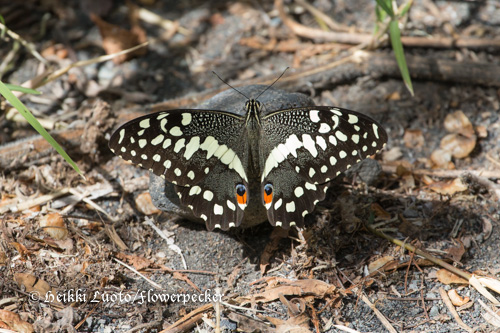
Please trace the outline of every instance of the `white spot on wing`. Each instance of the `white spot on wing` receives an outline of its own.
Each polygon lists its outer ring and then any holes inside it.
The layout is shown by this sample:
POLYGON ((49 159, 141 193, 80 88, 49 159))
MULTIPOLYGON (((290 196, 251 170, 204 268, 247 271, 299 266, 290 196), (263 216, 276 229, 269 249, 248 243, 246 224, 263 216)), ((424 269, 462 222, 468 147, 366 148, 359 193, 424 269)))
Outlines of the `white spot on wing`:
POLYGON ((321 147, 323 151, 325 151, 327 147, 327 144, 325 140, 322 136, 318 136, 317 135, 316 140, 317 145, 321 147))
POLYGON ((314 169, 314 168, 311 167, 309 170, 309 177, 312 178, 316 172, 314 169))
POLYGON ((221 156, 220 161, 224 164, 228 165, 233 161, 236 156, 235 152, 231 149, 229 149, 224 153, 225 154, 221 156))
POLYGON ((329 110, 331 111, 331 112, 339 116, 342 116, 342 112, 337 108, 333 108, 329 110))
POLYGON ((339 123, 339 117, 337 115, 333 115, 332 118, 332 119, 334 123, 334 125, 332 129, 336 129, 338 127, 339 123))
POLYGON ((280 200, 277 200, 274 206, 275 211, 276 210, 280 207, 281 207, 282 203, 282 198, 278 199, 280 200))
POLYGON ((217 215, 223 215, 223 206, 216 204, 214 206, 214 214, 217 215))
POLYGON ((181 136, 183 134, 180 128, 181 127, 175 126, 171 128, 169 132, 171 134, 169 135, 176 136, 181 136))
POLYGON ((161 119, 160 123, 160 127, 164 133, 167 133, 167 131, 166 127, 165 127, 167 123, 167 119, 165 118, 163 119, 161 119))
POLYGON ((182 119, 181 124, 185 126, 186 126, 190 124, 192 119, 192 115, 189 113, 182 113, 182 119))
POLYGON ((316 191, 317 188, 316 185, 315 185, 311 183, 306 182, 305 185, 305 187, 306 189, 316 191))
POLYGON ((295 212, 295 204, 292 200, 292 202, 287 203, 285 206, 287 212, 295 212))
POLYGON ((118 143, 121 144, 124 138, 125 134, 125 129, 121 129, 119 133, 119 138, 118 143))
POLYGON ((329 125, 325 123, 322 123, 320 126, 319 130, 317 131, 320 133, 328 133, 331 129, 329 125))
POLYGON ((147 140, 145 139, 140 139, 138 142, 140 148, 144 148, 147 144, 147 140))
POLYGON ((201 193, 201 188, 198 186, 194 186, 190 188, 189 193, 190 196, 197 195, 200 193, 201 193))
POLYGON ((192 170, 188 172, 187 177, 191 179, 192 180, 194 180, 195 176, 194 172, 192 170))
POLYGON ((184 158, 188 160, 192 157, 192 156, 200 147, 200 137, 198 136, 194 136, 196 137, 192 137, 188 144, 187 143, 186 148, 184 154, 184 158))
POLYGON ((339 130, 338 129, 335 133, 335 135, 339 140, 344 142, 347 141, 348 138, 347 137, 344 133, 339 130))
POLYGON ((356 124, 358 122, 358 118, 357 116, 353 114, 349 114, 348 117, 348 122, 351 124, 356 124))
POLYGON ((379 139, 378 127, 374 122, 372 126, 373 127, 373 131, 375 135, 376 138, 379 139))
POLYGON ((299 186, 295 188, 294 192, 295 196, 299 198, 300 197, 304 194, 304 191, 302 187, 299 186))
POLYGON ((171 139, 166 139, 163 143, 162 148, 163 146, 163 150, 164 149, 168 148, 171 144, 172 140, 171 142, 171 139))
POLYGON ((157 116, 157 120, 161 120, 169 115, 168 114, 167 112, 163 112, 161 113, 157 116))
POLYGON ((146 129, 150 127, 150 120, 151 119, 147 118, 140 121, 139 126, 142 128, 146 129))
POLYGON ((311 110, 309 113, 310 118, 312 122, 316 123, 320 121, 319 114, 319 110, 311 110))
POLYGON ((203 198, 208 201, 212 201, 212 200, 214 196, 213 192, 209 190, 206 190, 203 194, 203 198))
POLYGON ((151 142, 151 144, 155 146, 159 144, 164 141, 164 136, 163 134, 159 134, 158 136, 154 138, 151 142))
POLYGON ((316 147, 315 148, 315 143, 311 136, 308 134, 303 134, 302 137, 302 139, 304 146, 310 153, 313 157, 317 157, 318 153, 316 147))
POLYGON ((179 152, 185 145, 185 140, 186 139, 182 138, 180 139, 175 143, 174 150, 175 153, 179 153, 179 152))
POLYGON ((304 146, 303 145, 303 144, 294 133, 293 135, 289 136, 285 142, 285 145, 288 151, 295 157, 297 157, 297 155, 296 150, 304 146))
POLYGON ((234 203, 229 200, 227 200, 226 205, 227 203, 228 208, 234 211, 236 210, 236 205, 235 207, 234 203))

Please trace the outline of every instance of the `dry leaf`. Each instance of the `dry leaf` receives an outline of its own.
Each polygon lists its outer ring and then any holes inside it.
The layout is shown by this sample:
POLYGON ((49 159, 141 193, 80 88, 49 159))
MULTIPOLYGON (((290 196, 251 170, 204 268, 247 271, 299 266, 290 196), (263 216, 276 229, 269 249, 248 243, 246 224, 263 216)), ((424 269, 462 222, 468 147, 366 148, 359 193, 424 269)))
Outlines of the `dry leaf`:
POLYGON ((0 250, 0 266, 5 265, 7 262, 7 256, 4 252, 0 250))
POLYGON ((500 328, 500 319, 498 319, 498 316, 500 316, 500 310, 498 310, 495 312, 497 315, 497 317, 494 316, 488 312, 482 313, 481 314, 486 321, 492 326, 500 328))
POLYGON ((5 310, 0 310, 0 322, 2 322, 6 324, 10 330, 12 330, 16 332, 34 332, 33 326, 29 323, 25 321, 22 320, 19 315, 13 312, 5 310))
POLYGON ((432 162, 434 167, 437 167, 443 169, 453 169, 453 163, 451 163, 452 154, 448 151, 443 149, 438 148, 432 152, 430 158, 432 162))
POLYGON ((332 293, 336 288, 334 286, 322 281, 313 279, 307 279, 305 280, 299 280, 267 289, 265 292, 241 297, 237 300, 241 301, 241 305, 258 302, 261 303, 267 303, 279 299, 280 295, 287 296, 306 296, 310 295, 321 298, 328 294, 332 293))
POLYGON ((435 183, 430 185, 429 188, 433 191, 440 194, 447 195, 452 195, 456 193, 465 191, 468 189, 466 185, 462 182, 461 178, 457 178, 455 179, 450 181, 446 181, 436 182, 435 183))
POLYGON ((448 291, 448 296, 450 299, 454 306, 461 306, 469 302, 471 298, 467 297, 463 297, 459 295, 455 289, 452 289, 448 291))
POLYGON ((422 148, 425 142, 422 131, 417 129, 406 129, 403 138, 406 147, 409 148, 422 148))
POLYGON ((456 275, 445 269, 441 269, 437 271, 436 276, 437 278, 440 282, 448 285, 453 284, 460 284, 467 285, 468 281, 456 275))
POLYGON ((16 242, 11 242, 10 245, 12 245, 18 252, 23 259, 26 259, 27 257, 31 252, 27 250, 27 249, 23 244, 16 242))
POLYGON ((394 257, 390 256, 385 256, 383 257, 378 259, 374 261, 369 263, 368 268, 368 270, 370 274, 375 271, 386 265, 388 263, 392 261, 394 261, 394 257))
POLYGON ((277 327, 272 332, 285 333, 306 333, 310 332, 309 327, 309 319, 307 315, 303 314, 297 316, 291 316, 288 320, 283 320, 278 318, 270 317, 264 317, 271 323, 277 327))
POLYGON ((400 185, 405 189, 411 189, 415 188, 415 180, 412 174, 406 174, 401 177, 400 185))
POLYGON ((432 184, 436 182, 429 176, 427 175, 422 175, 420 178, 420 181, 426 185, 430 185, 432 184))
POLYGON ((390 94, 385 97, 386 100, 391 100, 393 101, 402 99, 401 98, 400 93, 398 91, 394 91, 394 92, 390 94))
MULTIPOLYGON (((103 41, 102 46, 107 54, 113 54, 130 48, 140 44, 140 43, 145 42, 144 36, 141 36, 137 27, 131 31, 123 29, 115 25, 106 22, 94 14, 90 14, 91 19, 98 27, 103 41)), ((119 64, 136 56, 144 54, 147 50, 145 48, 141 48, 133 52, 121 55, 113 58, 113 62, 119 64)))
POLYGON ((461 259, 465 252, 465 248, 463 243, 462 242, 458 242, 461 244, 458 246, 449 248, 447 252, 450 257, 456 262, 460 262, 461 259))
POLYGON ((478 137, 481 138, 487 138, 488 134, 488 132, 486 127, 482 125, 478 125, 477 127, 476 125, 476 132, 478 137))
POLYGON ((446 135, 442 140, 441 139, 440 148, 451 153, 452 156, 456 158, 464 158, 468 156, 472 152, 475 147, 476 143, 476 136, 473 134, 469 137, 460 134, 455 133, 446 135))
POLYGON ((154 206, 149 192, 144 192, 137 196, 135 200, 135 202, 137 207, 140 212, 146 215, 150 215, 160 213, 160 210, 154 206))
POLYGON ((51 237, 56 240, 61 240, 66 238, 68 234, 67 228, 63 218, 59 213, 49 213, 41 218, 39 223, 41 228, 51 237))
POLYGON ((391 214, 388 212, 382 207, 377 203, 372 203, 371 206, 371 208, 375 215, 377 219, 384 220, 390 220, 391 218, 391 214))
POLYGON ((116 257, 121 260, 123 260, 127 262, 132 265, 135 269, 139 271, 143 269, 147 268, 153 265, 153 262, 141 256, 133 255, 129 255, 122 252, 116 254, 116 257))
POLYGON ((393 161, 400 159, 403 155, 400 147, 394 147, 387 151, 383 151, 382 156, 383 154, 383 160, 388 162, 393 161))
POLYGON ((14 281, 21 287, 23 285, 27 293, 36 292, 43 297, 46 293, 52 290, 52 289, 48 283, 41 279, 39 279, 33 275, 25 273, 16 273, 14 276, 14 281))
POLYGON ((228 318, 232 321, 238 323, 238 327, 244 327, 246 331, 251 332, 268 332, 269 330, 269 326, 264 323, 263 321, 255 319, 251 317, 242 315, 236 312, 232 311, 231 311, 227 313, 228 318))
POLYGON ((465 114, 461 111, 457 111, 447 115, 444 121, 444 126, 447 131, 451 133, 459 133, 463 135, 468 137, 473 136, 474 132, 472 124, 465 114))

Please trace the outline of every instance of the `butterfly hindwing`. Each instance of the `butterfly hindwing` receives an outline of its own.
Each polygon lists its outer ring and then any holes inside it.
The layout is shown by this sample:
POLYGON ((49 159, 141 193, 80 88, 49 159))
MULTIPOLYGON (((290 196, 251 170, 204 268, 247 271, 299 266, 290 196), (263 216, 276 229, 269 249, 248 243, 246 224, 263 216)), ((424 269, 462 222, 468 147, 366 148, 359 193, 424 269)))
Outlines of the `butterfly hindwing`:
POLYGON ((280 226, 286 228, 293 226, 302 227, 304 218, 308 213, 312 212, 316 203, 324 199, 327 184, 312 184, 298 173, 294 171, 292 165, 288 162, 284 162, 282 166, 278 169, 274 169, 269 175, 268 180, 272 180, 273 192, 273 199, 271 203, 266 205, 268 218, 270 222, 273 226, 280 226))
POLYGON ((316 203, 324 198, 328 182, 358 162, 382 149, 387 139, 387 135, 380 125, 369 117, 353 111, 332 107, 308 107, 272 112, 262 118, 260 164, 262 173, 261 182, 263 187, 271 183, 273 187, 272 203, 266 205, 269 219, 272 225, 281 224, 286 229, 291 223, 301 226, 306 212, 311 212, 316 203))
POLYGON ((238 227, 242 222, 245 205, 238 204, 236 197, 235 189, 237 184, 242 184, 247 189, 249 185, 242 181, 236 173, 227 173, 227 166, 220 163, 213 166, 213 169, 207 176, 202 183, 189 187, 176 186, 176 190, 179 195, 181 203, 185 206, 191 208, 195 215, 203 219, 206 223, 208 230, 219 228, 223 230, 227 230, 232 227, 238 227))

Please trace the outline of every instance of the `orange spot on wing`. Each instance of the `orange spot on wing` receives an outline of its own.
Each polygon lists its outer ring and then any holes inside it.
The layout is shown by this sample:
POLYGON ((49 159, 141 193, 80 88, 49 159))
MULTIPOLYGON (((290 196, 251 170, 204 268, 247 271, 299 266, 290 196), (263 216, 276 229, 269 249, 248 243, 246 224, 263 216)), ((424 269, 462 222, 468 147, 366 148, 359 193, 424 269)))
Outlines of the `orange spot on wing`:
POLYGON ((237 200, 238 204, 242 204, 243 205, 247 203, 247 194, 245 190, 245 193, 242 195, 237 194, 236 197, 237 195, 237 200))
POLYGON ((270 194, 267 194, 264 190, 263 196, 265 205, 266 204, 268 204, 272 202, 273 198, 273 194, 272 190, 270 194))

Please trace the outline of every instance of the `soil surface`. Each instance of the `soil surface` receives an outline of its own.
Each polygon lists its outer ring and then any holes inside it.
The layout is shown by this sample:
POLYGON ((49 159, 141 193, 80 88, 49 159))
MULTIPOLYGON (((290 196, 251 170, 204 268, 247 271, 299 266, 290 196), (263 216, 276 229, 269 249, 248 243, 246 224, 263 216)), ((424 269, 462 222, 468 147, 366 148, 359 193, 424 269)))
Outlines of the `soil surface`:
POLYGON ((6 26, 41 53, 45 64, 10 34, 0 49, 2 81, 19 85, 40 75, 150 40, 151 44, 128 57, 76 67, 37 88, 43 95, 24 95, 20 99, 77 163, 85 176, 84 180, 5 102, 0 105, 0 328, 29 332, 125 332, 194 331, 201 332, 222 331, 339 332, 349 329, 361 332, 415 332, 498 331, 500 324, 487 311, 493 303, 462 279, 472 273, 494 279, 499 278, 500 124, 500 5, 494 1, 416 1, 400 24, 415 96, 406 89, 388 42, 359 44, 374 34, 375 0, 308 2, 336 23, 335 27, 320 14, 311 13, 302 2, 228 1, 138 1, 133 5, 108 1, 30 1, 2 5, 6 26), (106 144, 116 127, 140 115, 168 108, 193 108, 227 87, 211 71, 235 86, 272 83, 287 67, 291 67, 274 87, 311 96, 316 105, 338 106, 364 113, 380 122, 390 136, 384 152, 334 180, 325 198, 306 219, 306 228, 285 233, 265 223, 249 229, 208 232, 204 225, 155 209, 149 196, 149 172, 127 163, 111 153, 106 144), (463 272, 460 278, 403 246, 411 245, 463 272), (404 243, 397 244, 381 237, 374 229, 404 243))

